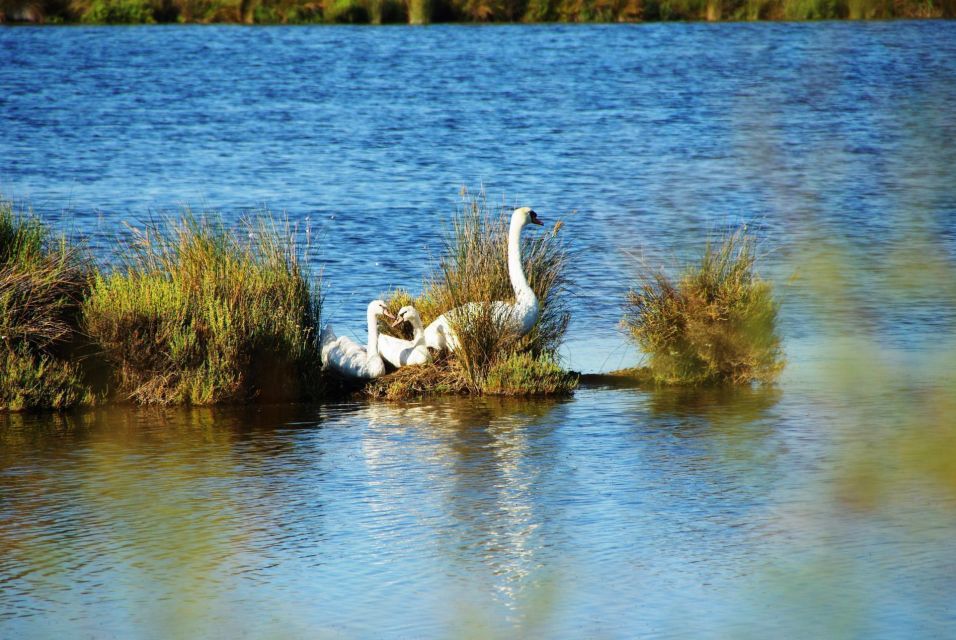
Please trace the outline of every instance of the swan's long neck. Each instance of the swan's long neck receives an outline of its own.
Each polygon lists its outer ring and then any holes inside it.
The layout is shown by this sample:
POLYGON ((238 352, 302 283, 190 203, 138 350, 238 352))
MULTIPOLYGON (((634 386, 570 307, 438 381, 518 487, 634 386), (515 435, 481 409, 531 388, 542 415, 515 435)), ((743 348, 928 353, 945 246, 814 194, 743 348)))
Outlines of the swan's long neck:
POLYGON ((424 344, 424 333, 425 331, 423 323, 419 317, 415 317, 410 320, 413 330, 412 342, 417 345, 418 343, 424 344))
POLYGON ((371 358, 379 355, 378 344, 378 336, 379 332, 378 327, 378 320, 377 315, 373 312, 369 312, 367 317, 368 325, 368 342, 367 353, 369 358, 371 358))
POLYGON ((537 300, 534 292, 529 285, 525 276, 521 256, 521 248, 520 235, 524 225, 517 219, 513 219, 511 223, 508 241, 508 263, 509 275, 516 299, 517 304, 534 304, 537 300))

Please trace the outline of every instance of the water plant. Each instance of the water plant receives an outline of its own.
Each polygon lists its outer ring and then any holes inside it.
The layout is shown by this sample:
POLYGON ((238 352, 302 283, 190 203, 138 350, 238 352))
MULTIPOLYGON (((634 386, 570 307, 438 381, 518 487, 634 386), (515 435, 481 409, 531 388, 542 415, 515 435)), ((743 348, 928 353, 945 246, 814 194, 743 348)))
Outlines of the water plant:
POLYGON ((756 240, 744 227, 724 237, 719 243, 708 242, 700 262, 687 268, 676 283, 662 270, 644 270, 640 287, 628 293, 623 325, 649 358, 652 377, 659 383, 695 385, 721 383, 742 384, 772 382, 783 368, 781 341, 776 329, 779 304, 774 298, 771 284, 755 274, 756 240))
POLYGON ((71 361, 80 351, 82 337, 77 330, 80 301, 89 285, 92 266, 85 252, 67 242, 65 237, 57 237, 32 213, 16 210, 11 202, 0 200, 0 410, 47 409, 64 409, 93 401, 94 396, 79 359, 71 361))
POLYGON ((470 197, 465 192, 463 206, 455 215, 445 236, 443 256, 434 270, 426 279, 421 295, 413 298, 406 290, 396 290, 387 297, 392 312, 408 304, 414 305, 427 325, 439 316, 468 302, 486 303, 452 323, 461 347, 432 367, 436 370, 425 374, 402 373, 396 377, 389 376, 369 387, 372 395, 392 397, 399 393, 382 389, 394 382, 415 395, 427 392, 426 379, 434 389, 465 391, 473 393, 570 393, 577 384, 576 377, 566 373, 556 383, 556 355, 570 318, 567 302, 569 251, 559 233, 563 224, 559 221, 543 232, 525 235, 522 240, 522 257, 524 272, 539 301, 540 313, 537 324, 527 335, 520 337, 514 334, 499 315, 494 313, 490 302, 514 299, 507 265, 510 207, 489 207, 485 196, 470 197), (514 383, 519 380, 530 383, 526 389, 518 389, 514 383), (536 374, 543 377, 538 381, 532 380, 536 374))
POLYGON ((84 329, 100 344, 112 366, 119 393, 140 403, 173 404, 213 404, 227 402, 296 400, 313 396, 318 390, 317 374, 319 362, 317 340, 320 305, 289 229, 267 218, 243 221, 240 234, 213 217, 198 217, 187 211, 180 218, 133 232, 132 240, 125 245, 122 265, 111 273, 98 275, 83 306, 84 329))

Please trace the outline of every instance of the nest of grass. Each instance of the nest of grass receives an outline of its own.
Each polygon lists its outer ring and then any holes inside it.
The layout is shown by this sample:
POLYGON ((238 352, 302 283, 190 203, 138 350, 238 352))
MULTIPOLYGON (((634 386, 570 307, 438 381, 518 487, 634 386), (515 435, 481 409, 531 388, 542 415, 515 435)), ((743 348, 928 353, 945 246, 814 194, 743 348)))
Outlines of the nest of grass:
MULTIPOLYGON (((561 221, 537 233, 526 232, 522 237, 522 258, 525 275, 540 303, 539 321, 529 334, 518 338, 492 311, 491 303, 496 301, 515 302, 507 265, 509 224, 512 209, 505 207, 490 208, 484 195, 470 197, 463 191, 465 199, 445 235, 443 256, 424 281, 423 292, 417 297, 400 288, 383 297, 394 314, 404 305, 414 305, 426 326, 441 315, 470 302, 488 303, 467 316, 454 319, 454 329, 461 346, 454 354, 440 354, 432 365, 404 368, 373 383, 368 395, 394 399, 420 396, 430 393, 506 394, 511 395, 570 394, 578 380, 558 368, 556 356, 570 320, 568 301, 568 270, 570 250, 559 233, 563 225, 561 221)), ((380 331, 406 339, 411 338, 382 323, 380 331)))
POLYGON ((370 382, 364 389, 364 394, 372 398, 392 400, 406 400, 424 397, 430 395, 465 395, 475 391, 469 384, 467 377, 455 356, 445 353, 429 364, 402 367, 391 373, 370 382))

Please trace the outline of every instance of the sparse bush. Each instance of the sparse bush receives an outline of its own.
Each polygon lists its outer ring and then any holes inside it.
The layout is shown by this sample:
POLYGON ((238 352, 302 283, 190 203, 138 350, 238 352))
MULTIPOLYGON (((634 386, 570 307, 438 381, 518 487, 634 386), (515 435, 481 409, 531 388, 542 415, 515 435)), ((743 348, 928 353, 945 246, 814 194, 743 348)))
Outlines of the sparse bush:
POLYGON ((99 24, 146 24, 155 22, 153 8, 149 0, 93 0, 88 9, 82 14, 84 22, 99 24))
POLYGON ((365 2, 358 0, 330 0, 325 4, 324 15, 325 22, 352 24, 361 24, 370 22, 370 18, 369 9, 365 2))
POLYGON ((126 249, 124 267, 110 274, 98 276, 83 309, 85 329, 101 345, 115 369, 119 390, 137 402, 165 404, 209 404, 254 400, 296 400, 313 394, 319 361, 317 345, 319 306, 289 233, 266 221, 246 221, 242 240, 220 223, 186 213, 182 220, 136 233, 126 249))
POLYGON ((743 229, 726 237, 718 246, 708 243, 700 263, 687 269, 676 284, 661 270, 644 273, 642 287, 629 293, 623 324, 650 359, 650 368, 655 379, 660 383, 696 385, 720 383, 744 384, 773 382, 782 369, 781 341, 775 329, 779 305, 772 296, 772 285, 755 275, 756 246, 754 238, 743 229))

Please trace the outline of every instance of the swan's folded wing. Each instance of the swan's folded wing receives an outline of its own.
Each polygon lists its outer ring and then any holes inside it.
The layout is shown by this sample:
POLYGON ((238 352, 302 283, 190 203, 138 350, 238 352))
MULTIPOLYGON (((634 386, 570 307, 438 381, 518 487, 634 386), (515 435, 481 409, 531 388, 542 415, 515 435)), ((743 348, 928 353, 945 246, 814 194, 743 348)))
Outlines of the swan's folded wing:
POLYGON ((403 351, 409 348, 412 344, 412 342, 388 335, 380 334, 378 337, 378 347, 380 355, 388 362, 396 367, 403 366, 401 360, 403 351))

